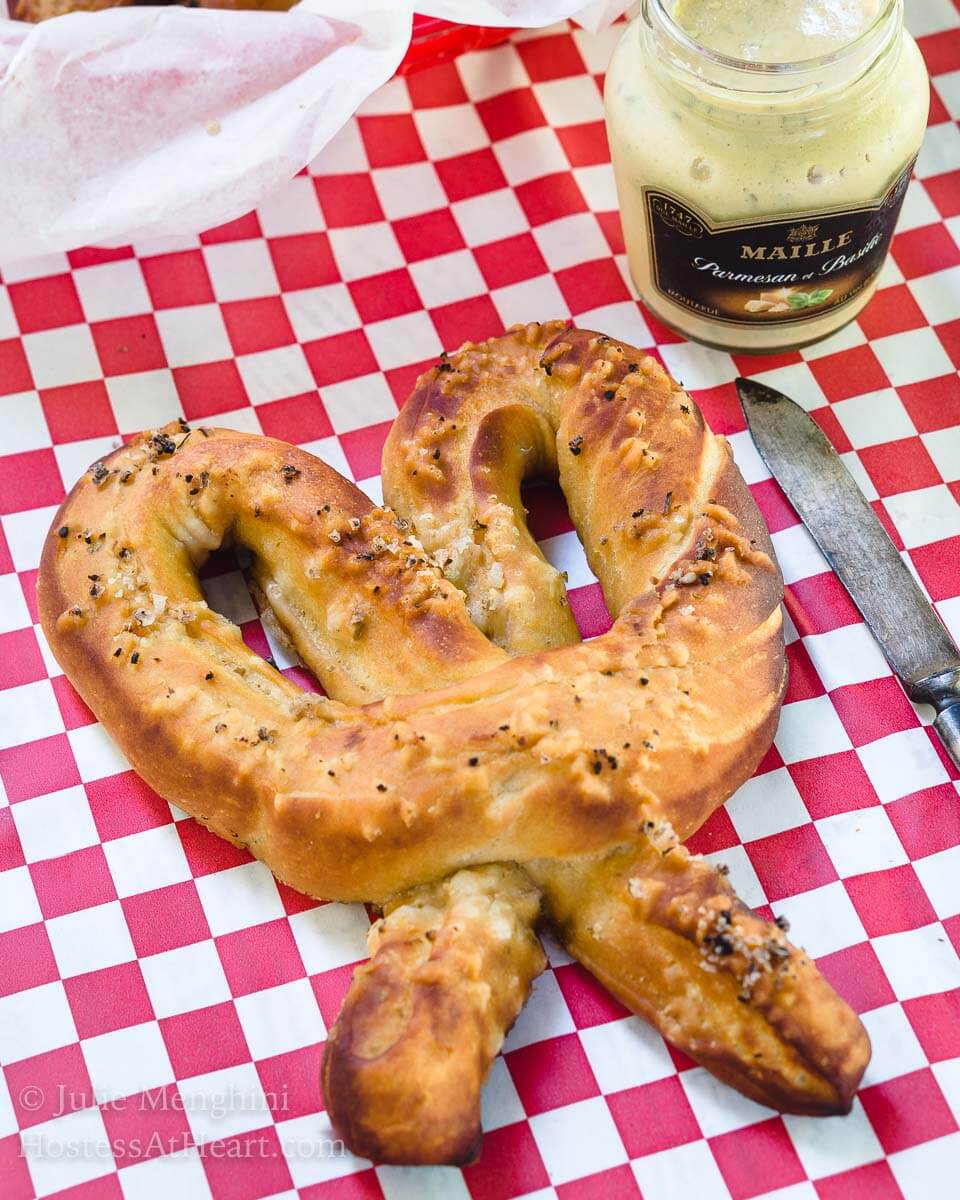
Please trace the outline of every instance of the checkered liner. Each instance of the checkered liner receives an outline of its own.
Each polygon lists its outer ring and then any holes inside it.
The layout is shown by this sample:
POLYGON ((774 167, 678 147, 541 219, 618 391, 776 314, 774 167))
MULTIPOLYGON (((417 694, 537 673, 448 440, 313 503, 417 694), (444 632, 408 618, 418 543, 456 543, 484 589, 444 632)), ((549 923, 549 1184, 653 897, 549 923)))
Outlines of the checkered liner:
MULTIPOLYGON (((295 1197, 306 1200, 537 1197, 673 1200, 775 1196, 783 1200, 922 1200, 953 1193, 960 1156, 960 787, 921 714, 904 697, 846 595, 752 450, 731 385, 736 373, 754 374, 798 398, 832 439, 949 626, 960 635, 960 47, 960 14, 950 0, 919 0, 907 6, 935 82, 931 126, 880 293, 856 324, 815 349, 768 358, 735 357, 689 345, 657 323, 634 298, 626 269, 601 114, 601 76, 618 30, 595 38, 561 27, 388 84, 317 161, 254 214, 196 237, 3 266, 0 288, 0 779, 0 1193, 8 1200, 55 1194, 90 1200, 295 1197), (368 918, 361 906, 319 905, 277 884, 263 867, 169 807, 136 778, 57 668, 36 623, 34 585, 42 538, 66 486, 122 436, 180 415, 300 442, 379 499, 379 456, 387 428, 418 372, 441 351, 523 320, 564 315, 652 350, 696 395, 714 429, 726 434, 770 526, 786 579, 791 685, 775 744, 756 774, 694 839, 694 849, 727 866, 742 897, 766 914, 785 914, 826 975, 864 1017, 875 1055, 851 1116, 822 1122, 773 1114, 723 1087, 627 1013, 557 947, 484 1090, 484 1157, 465 1171, 374 1168, 339 1151, 321 1107, 317 1076, 322 1044, 364 948, 368 918)), ((569 571, 572 603, 585 635, 609 622, 563 508, 546 490, 531 497, 531 522, 551 561, 569 571)), ((210 601, 240 624, 249 643, 306 682, 262 631, 235 562, 219 561, 205 572, 210 601)))

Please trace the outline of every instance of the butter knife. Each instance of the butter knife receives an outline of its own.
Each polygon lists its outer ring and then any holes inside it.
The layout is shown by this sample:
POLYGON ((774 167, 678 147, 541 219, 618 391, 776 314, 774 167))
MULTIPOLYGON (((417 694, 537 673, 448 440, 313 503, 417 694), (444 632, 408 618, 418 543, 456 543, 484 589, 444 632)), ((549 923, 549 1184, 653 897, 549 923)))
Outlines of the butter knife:
POLYGON ((775 389, 754 380, 739 378, 736 383, 743 411, 759 453, 859 609, 890 666, 914 702, 931 704, 937 711, 933 727, 954 763, 960 768, 960 651, 910 572, 855 481, 822 430, 799 405, 775 389))

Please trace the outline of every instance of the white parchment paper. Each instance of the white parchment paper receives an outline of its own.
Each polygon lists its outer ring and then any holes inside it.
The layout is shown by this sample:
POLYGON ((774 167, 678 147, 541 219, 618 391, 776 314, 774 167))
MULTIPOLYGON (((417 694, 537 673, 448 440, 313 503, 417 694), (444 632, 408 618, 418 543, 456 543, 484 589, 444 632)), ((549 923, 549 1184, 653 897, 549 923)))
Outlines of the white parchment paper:
MULTIPOLYGON (((478 25, 542 27, 583 10, 584 0, 305 0, 290 12, 241 12, 173 7, 120 8, 93 13, 74 13, 35 25, 0 18, 0 259, 7 260, 71 248, 198 231, 242 215, 311 160, 365 99, 393 74, 409 46, 413 12, 478 25)), ((628 6, 616 0, 593 0, 583 15, 584 24, 595 29, 628 6)))

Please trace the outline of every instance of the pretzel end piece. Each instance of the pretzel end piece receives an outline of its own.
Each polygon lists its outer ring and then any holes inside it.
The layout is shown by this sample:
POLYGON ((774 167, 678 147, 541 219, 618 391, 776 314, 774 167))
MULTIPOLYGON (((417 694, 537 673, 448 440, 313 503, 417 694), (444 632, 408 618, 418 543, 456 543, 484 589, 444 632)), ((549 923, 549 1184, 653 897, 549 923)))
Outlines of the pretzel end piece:
POLYGON ((534 978, 544 969, 545 957, 532 927, 540 914, 540 894, 519 868, 500 865, 461 871, 441 883, 420 888, 388 907, 386 916, 371 929, 371 960, 357 969, 342 1010, 328 1038, 322 1069, 322 1085, 329 1117, 353 1152, 376 1162, 400 1165, 463 1165, 476 1159, 480 1148, 480 1089, 504 1037, 525 1002, 534 978))

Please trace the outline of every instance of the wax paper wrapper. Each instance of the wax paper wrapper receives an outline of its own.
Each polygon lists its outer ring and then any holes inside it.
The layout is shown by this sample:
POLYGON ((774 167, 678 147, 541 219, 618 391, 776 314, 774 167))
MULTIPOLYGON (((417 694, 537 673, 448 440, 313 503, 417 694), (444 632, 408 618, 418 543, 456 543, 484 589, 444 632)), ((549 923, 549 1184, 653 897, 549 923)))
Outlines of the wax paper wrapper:
MULTIPOLYGON (((90 244, 115 244, 209 228, 243 214, 313 159, 368 95, 393 75, 410 42, 414 0, 305 0, 290 12, 244 12, 174 7, 124 8, 66 15, 35 25, 3 19, 0 0, 0 261, 31 257, 90 244)), ((583 8, 583 0, 424 0, 415 6, 420 13, 481 26, 546 26, 583 8)), ((594 27, 626 6, 613 0, 593 0, 584 21, 594 27)))

